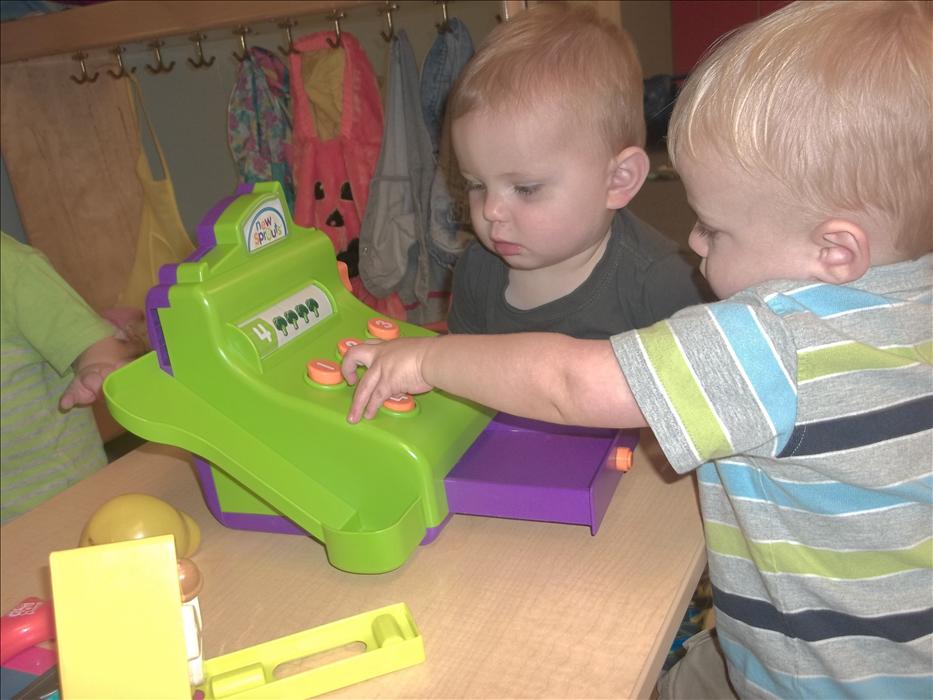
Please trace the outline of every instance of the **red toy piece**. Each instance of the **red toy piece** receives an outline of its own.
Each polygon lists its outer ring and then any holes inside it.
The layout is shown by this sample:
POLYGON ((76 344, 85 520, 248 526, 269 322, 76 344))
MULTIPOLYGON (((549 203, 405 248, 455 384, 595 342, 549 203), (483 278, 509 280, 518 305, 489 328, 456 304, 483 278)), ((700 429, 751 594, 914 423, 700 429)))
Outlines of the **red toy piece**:
POLYGON ((0 665, 25 650, 39 643, 54 638, 54 625, 51 606, 49 602, 36 597, 27 597, 0 618, 0 665))

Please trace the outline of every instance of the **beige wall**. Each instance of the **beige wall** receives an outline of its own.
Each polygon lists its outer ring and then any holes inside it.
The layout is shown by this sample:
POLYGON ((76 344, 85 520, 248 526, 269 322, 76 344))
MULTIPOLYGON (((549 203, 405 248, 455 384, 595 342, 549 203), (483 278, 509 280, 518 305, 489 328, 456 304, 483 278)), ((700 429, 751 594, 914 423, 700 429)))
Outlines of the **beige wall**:
POLYGON ((623 25, 631 35, 637 47, 645 76, 649 77, 658 74, 670 74, 672 70, 672 48, 670 4, 669 0, 624 0, 620 2, 623 25))

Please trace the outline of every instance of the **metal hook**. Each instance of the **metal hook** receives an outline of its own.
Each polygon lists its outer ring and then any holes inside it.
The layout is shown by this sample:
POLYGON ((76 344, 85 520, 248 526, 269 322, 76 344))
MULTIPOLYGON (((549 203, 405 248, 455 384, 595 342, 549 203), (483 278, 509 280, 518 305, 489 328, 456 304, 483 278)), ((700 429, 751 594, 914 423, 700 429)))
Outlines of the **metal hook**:
POLYGON ((153 49, 156 57, 156 66, 154 67, 146 64, 146 68, 151 74, 165 73, 170 72, 173 68, 176 61, 172 61, 168 66, 164 65, 161 53, 161 48, 165 43, 161 40, 156 40, 149 43, 148 47, 153 49))
POLYGON ((434 0, 434 5, 441 5, 442 17, 442 21, 435 24, 438 33, 448 33, 453 32, 453 30, 449 23, 448 11, 447 4, 448 4, 446 0, 434 0))
POLYGON ((204 34, 197 32, 189 37, 189 41, 195 42, 196 60, 189 58, 187 60, 190 65, 194 68, 209 67, 213 64, 216 58, 213 56, 209 59, 205 59, 203 50, 202 41, 207 37, 204 34))
POLYGON ((245 38, 246 35, 251 33, 253 31, 247 26, 240 25, 235 30, 234 28, 233 33, 239 36, 242 50, 242 54, 233 53, 233 55, 239 62, 243 62, 249 58, 249 53, 245 38))
POLYGON ((119 68, 116 72, 108 69, 107 73, 115 79, 126 77, 135 72, 136 68, 132 67, 127 71, 124 63, 122 54, 126 51, 122 46, 117 46, 110 50, 110 53, 114 55, 117 61, 119 68))
POLYGON ((81 77, 69 76, 76 84, 82 84, 96 81, 99 73, 95 72, 92 77, 88 75, 86 64, 87 53, 79 52, 72 56, 73 59, 80 62, 81 72, 81 77))
POLYGON ((286 47, 279 46, 278 49, 283 55, 287 56, 298 52, 294 47, 292 32, 292 27, 296 26, 298 22, 288 18, 278 24, 278 27, 285 30, 287 41, 286 47))
POLYGON ((512 10, 513 6, 522 9, 528 9, 528 0, 501 0, 502 12, 496 15, 495 17, 498 23, 509 22, 512 18, 513 13, 512 10))
POLYGON ((399 9, 399 7, 396 3, 386 0, 384 7, 379 9, 380 14, 385 14, 388 32, 380 32, 383 39, 387 42, 389 42, 393 39, 394 35, 393 18, 392 20, 393 13, 399 9))
POLYGON ((341 46, 341 35, 340 20, 346 17, 345 12, 334 10, 328 15, 328 19, 334 22, 334 28, 336 40, 326 39, 327 44, 332 48, 337 48, 341 46))

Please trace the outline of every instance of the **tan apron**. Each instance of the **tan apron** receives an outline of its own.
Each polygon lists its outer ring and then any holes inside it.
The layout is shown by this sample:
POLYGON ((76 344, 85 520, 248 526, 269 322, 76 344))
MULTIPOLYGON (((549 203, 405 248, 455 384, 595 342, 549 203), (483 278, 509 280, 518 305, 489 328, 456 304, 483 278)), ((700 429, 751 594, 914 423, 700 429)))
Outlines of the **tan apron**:
POLYGON ((65 57, 4 64, 0 73, 0 136, 4 160, 28 242, 46 254, 57 271, 98 311, 114 306, 128 278, 136 246, 143 192, 132 172, 139 156, 140 142, 135 116, 128 101, 126 87, 106 74, 102 65, 92 68, 101 72, 96 82, 77 85, 68 77, 75 73, 74 62, 65 57))

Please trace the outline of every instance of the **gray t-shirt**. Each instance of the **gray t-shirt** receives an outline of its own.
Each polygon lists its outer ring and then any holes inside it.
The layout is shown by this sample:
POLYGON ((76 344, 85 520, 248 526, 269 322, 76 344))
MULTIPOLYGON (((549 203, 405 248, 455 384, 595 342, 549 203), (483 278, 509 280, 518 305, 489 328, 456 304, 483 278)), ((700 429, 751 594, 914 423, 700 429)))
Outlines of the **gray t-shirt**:
POLYGON ((477 241, 467 248, 455 268, 448 326, 452 333, 491 334, 531 331, 558 332, 579 338, 602 339, 624 331, 644 327, 667 318, 680 309, 709 300, 695 268, 673 242, 623 208, 613 217, 611 234, 605 253, 588 278, 570 294, 535 308, 524 310, 513 307, 505 299, 509 269, 502 259, 490 252, 477 241))

